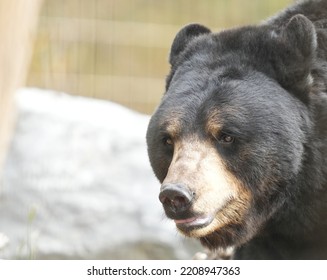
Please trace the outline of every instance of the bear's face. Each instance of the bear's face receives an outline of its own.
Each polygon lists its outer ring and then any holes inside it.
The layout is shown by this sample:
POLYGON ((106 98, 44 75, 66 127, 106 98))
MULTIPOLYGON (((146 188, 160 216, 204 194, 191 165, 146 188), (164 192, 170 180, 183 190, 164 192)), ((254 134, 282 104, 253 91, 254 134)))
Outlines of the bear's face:
MULTIPOLYGON (((283 63, 275 50, 261 50, 256 54, 254 48, 265 48, 267 44, 267 36, 280 43, 275 37, 285 36, 286 31, 282 30, 279 36, 276 30, 254 27, 217 34, 211 34, 207 28, 197 25, 193 25, 183 28, 174 41, 170 58, 172 69, 167 81, 167 90, 158 108, 150 121, 147 133, 147 140, 150 162, 157 177, 162 184, 159 196, 167 216, 175 221, 177 228, 187 236, 199 238, 203 244, 211 248, 241 244, 252 238, 283 204, 292 191, 292 181, 301 168, 308 124, 308 117, 303 92, 309 85, 309 70, 297 71, 296 75, 300 76, 298 83, 302 85, 300 91, 297 87, 287 88, 289 81, 283 72, 280 77, 275 73, 277 68, 283 68, 283 63)), ((311 24, 301 17, 298 21, 302 24, 311 24)), ((306 55, 297 52, 292 59, 306 55)))

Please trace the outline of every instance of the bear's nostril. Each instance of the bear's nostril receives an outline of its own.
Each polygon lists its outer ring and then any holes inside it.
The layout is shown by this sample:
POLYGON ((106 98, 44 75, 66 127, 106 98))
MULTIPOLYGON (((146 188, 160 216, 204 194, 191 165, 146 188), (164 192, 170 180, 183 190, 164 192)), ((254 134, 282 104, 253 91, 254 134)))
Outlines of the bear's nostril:
POLYGON ((171 210, 176 213, 179 212, 187 210, 190 206, 191 202, 193 198, 193 193, 188 190, 189 189, 184 186, 179 184, 167 184, 163 186, 162 185, 162 189, 159 195, 159 199, 165 208, 171 210))
POLYGON ((166 204, 167 203, 169 199, 164 195, 163 194, 162 196, 160 192, 159 199, 162 204, 166 204))
POLYGON ((175 208, 179 208, 185 206, 187 203, 188 205, 188 202, 185 197, 180 196, 176 196, 171 202, 172 204, 175 208))

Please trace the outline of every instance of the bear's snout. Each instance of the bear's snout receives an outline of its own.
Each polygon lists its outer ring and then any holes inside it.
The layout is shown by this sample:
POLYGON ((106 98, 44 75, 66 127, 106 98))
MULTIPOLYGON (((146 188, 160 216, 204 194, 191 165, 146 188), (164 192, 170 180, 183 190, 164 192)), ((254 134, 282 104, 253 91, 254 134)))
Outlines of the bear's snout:
POLYGON ((182 213, 186 211, 191 207, 192 201, 194 197, 194 193, 188 188, 185 185, 181 184, 170 183, 162 185, 159 197, 160 202, 162 203, 164 208, 167 213, 171 213, 177 215, 182 213))

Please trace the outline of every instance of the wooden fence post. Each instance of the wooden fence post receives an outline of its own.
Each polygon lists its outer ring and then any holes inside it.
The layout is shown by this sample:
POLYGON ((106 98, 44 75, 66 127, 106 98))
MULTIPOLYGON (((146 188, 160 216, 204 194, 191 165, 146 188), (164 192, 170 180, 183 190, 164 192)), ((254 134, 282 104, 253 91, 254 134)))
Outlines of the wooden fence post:
POLYGON ((0 171, 1 169, 10 137, 13 121, 13 99, 15 91, 20 87, 24 85, 25 79, 27 72, 32 49, 33 37, 37 21, 38 15, 42 0, 1 0, 0 3, 0 171))

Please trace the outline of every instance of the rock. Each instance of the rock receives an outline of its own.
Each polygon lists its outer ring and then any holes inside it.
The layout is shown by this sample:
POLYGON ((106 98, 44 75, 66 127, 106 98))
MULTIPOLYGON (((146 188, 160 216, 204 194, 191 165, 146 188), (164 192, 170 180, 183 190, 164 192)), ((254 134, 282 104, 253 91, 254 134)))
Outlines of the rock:
POLYGON ((0 233, 0 250, 3 249, 7 244, 8 246, 9 241, 8 237, 2 233, 0 233))
POLYGON ((57 259, 191 259, 194 253, 199 250, 199 245, 183 238, 177 233, 172 222, 166 219, 158 199, 159 183, 155 178, 148 162, 145 140, 145 133, 149 117, 132 111, 114 103, 86 98, 69 96, 65 94, 36 89, 22 89, 17 94, 17 122, 14 135, 4 168, 0 196, 0 232, 10 240, 8 244, 0 250, 0 258, 14 259, 18 258, 57 259))

